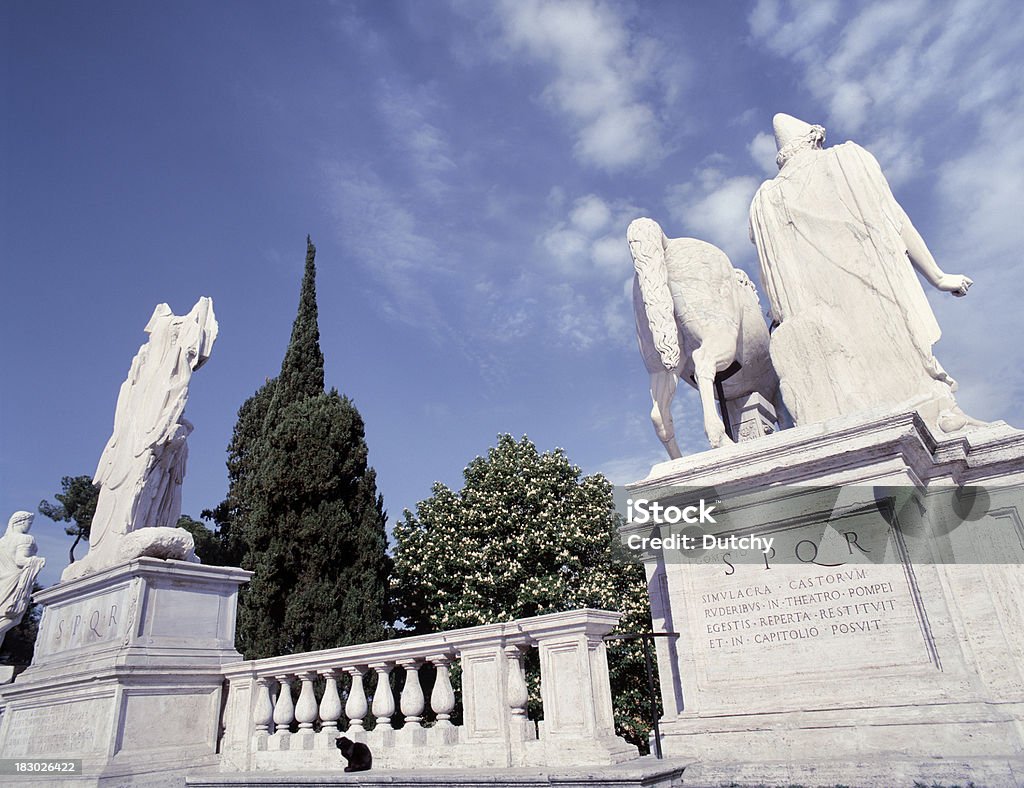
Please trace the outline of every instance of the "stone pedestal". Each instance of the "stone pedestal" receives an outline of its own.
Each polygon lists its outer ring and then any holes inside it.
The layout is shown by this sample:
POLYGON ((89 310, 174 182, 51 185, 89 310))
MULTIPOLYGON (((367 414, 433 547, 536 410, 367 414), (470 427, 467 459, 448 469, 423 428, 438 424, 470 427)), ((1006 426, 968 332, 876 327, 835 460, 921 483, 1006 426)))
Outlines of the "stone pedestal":
POLYGON ((0 755, 5 758, 82 759, 84 776, 73 784, 130 785, 180 784, 185 771, 216 764, 223 685, 222 665, 240 658, 234 647, 237 590, 252 574, 242 570, 151 558, 141 558, 84 578, 56 585, 36 595, 44 610, 32 665, 11 684, 0 689, 3 716, 0 725, 0 755))
MULTIPOLYGON (((715 522, 683 531, 703 546, 703 535, 772 538, 749 549, 718 543, 700 552, 663 547, 645 554, 655 630, 680 633, 657 641, 664 718, 661 723, 665 754, 698 759, 686 776, 704 784, 901 784, 922 783, 1016 785, 1024 779, 1024 538, 1021 486, 1024 482, 1024 434, 1001 423, 952 436, 934 435, 915 412, 811 425, 655 466, 649 478, 630 486, 631 497, 675 503, 701 494, 720 498, 715 522)), ((625 527, 626 535, 652 536, 650 525, 625 527)))
POLYGON ((733 427, 733 432, 736 442, 745 442, 759 438, 775 432, 778 419, 774 405, 760 394, 755 392, 737 400, 727 401, 726 406, 730 422, 733 427))

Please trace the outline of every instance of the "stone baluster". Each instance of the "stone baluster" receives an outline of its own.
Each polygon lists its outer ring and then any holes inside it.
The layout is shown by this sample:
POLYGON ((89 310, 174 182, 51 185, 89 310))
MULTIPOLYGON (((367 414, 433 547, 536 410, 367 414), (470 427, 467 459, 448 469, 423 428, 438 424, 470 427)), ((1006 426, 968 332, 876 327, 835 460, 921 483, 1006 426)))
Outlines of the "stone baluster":
POLYGON ((297 675, 301 682, 301 690, 295 710, 295 716, 300 731, 311 731, 317 718, 318 708, 313 683, 317 673, 308 671, 297 675))
POLYGON ((277 734, 288 733, 294 716, 294 706, 291 694, 291 686, 294 676, 280 675, 275 677, 280 685, 277 701, 275 705, 273 717, 277 734))
POLYGON ((333 733, 339 730, 338 723, 342 710, 338 689, 337 680, 339 672, 335 670, 326 670, 320 672, 325 680, 325 688, 319 708, 319 714, 321 721, 321 731, 327 733, 333 733))
POLYGON ((421 721, 424 708, 424 697, 418 671, 422 661, 415 659, 400 660, 398 664, 405 669, 405 684, 401 694, 400 705, 401 712, 404 716, 406 726, 418 726, 421 721))
POLYGON ((372 704, 372 712, 375 716, 377 729, 385 730, 392 729, 391 718, 395 711, 395 702, 389 679, 391 669, 391 665, 387 663, 373 663, 368 666, 377 673, 377 681, 372 704))
POLYGON ((257 696, 254 714, 255 733, 269 733, 274 720, 274 704, 271 699, 270 682, 269 677, 260 677, 256 679, 257 689, 257 696))
POLYGON ((511 645, 504 648, 508 667, 507 700, 511 715, 509 723, 510 735, 513 742, 532 740, 536 738, 536 726, 528 719, 527 712, 529 693, 523 662, 524 653, 521 646, 511 645))
POLYGON ((432 655, 427 658, 436 667, 436 677, 430 699, 431 707, 436 715, 436 727, 453 727, 450 720, 451 714, 455 707, 455 696, 452 686, 449 673, 449 666, 452 660, 446 655, 432 655))
POLYGON ((368 706, 363 683, 364 670, 360 667, 352 667, 344 669, 351 677, 351 686, 345 707, 345 713, 349 721, 348 732, 352 733, 365 731, 363 721, 368 711, 368 706))
POLYGON ((518 646, 507 646, 504 650, 508 660, 509 671, 508 686, 508 701, 514 723, 527 719, 527 706, 529 694, 522 662, 522 652, 518 646))

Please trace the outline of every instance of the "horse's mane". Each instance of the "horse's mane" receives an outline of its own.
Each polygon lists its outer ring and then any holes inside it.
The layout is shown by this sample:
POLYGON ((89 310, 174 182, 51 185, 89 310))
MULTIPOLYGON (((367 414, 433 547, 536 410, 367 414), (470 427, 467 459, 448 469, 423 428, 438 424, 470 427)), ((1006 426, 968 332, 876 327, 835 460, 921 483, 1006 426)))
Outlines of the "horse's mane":
POLYGON ((665 260, 662 229, 655 221, 647 218, 633 220, 628 228, 627 234, 648 324, 663 365, 668 370, 673 371, 679 366, 681 354, 672 298, 668 283, 668 274, 665 260))

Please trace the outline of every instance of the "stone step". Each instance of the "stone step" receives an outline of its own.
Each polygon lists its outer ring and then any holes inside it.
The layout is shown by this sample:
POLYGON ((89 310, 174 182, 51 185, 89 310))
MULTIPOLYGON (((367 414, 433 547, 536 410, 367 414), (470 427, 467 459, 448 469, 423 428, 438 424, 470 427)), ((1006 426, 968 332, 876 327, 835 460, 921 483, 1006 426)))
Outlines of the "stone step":
POLYGON ((457 770, 427 768, 415 770, 376 770, 345 774, 339 766, 338 772, 263 772, 193 775, 186 779, 187 788, 262 788, 267 785, 282 788, 323 788, 329 786, 387 786, 391 788, 417 788, 424 786, 463 788, 538 788, 550 786, 587 786, 593 788, 675 788, 682 785, 683 771, 693 763, 692 759, 658 759, 648 756, 619 765, 559 770, 545 770, 525 768, 457 770))

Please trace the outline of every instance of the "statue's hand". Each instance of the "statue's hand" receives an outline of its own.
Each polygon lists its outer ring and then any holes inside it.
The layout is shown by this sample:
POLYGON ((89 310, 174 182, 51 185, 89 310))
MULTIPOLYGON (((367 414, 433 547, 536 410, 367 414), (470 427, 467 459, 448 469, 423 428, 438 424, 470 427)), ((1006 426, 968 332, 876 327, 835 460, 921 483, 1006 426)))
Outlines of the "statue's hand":
POLYGON ((943 291, 952 293, 954 296, 961 297, 967 295, 968 290, 973 284, 973 280, 966 276, 961 274, 943 274, 938 283, 938 288, 943 291))

